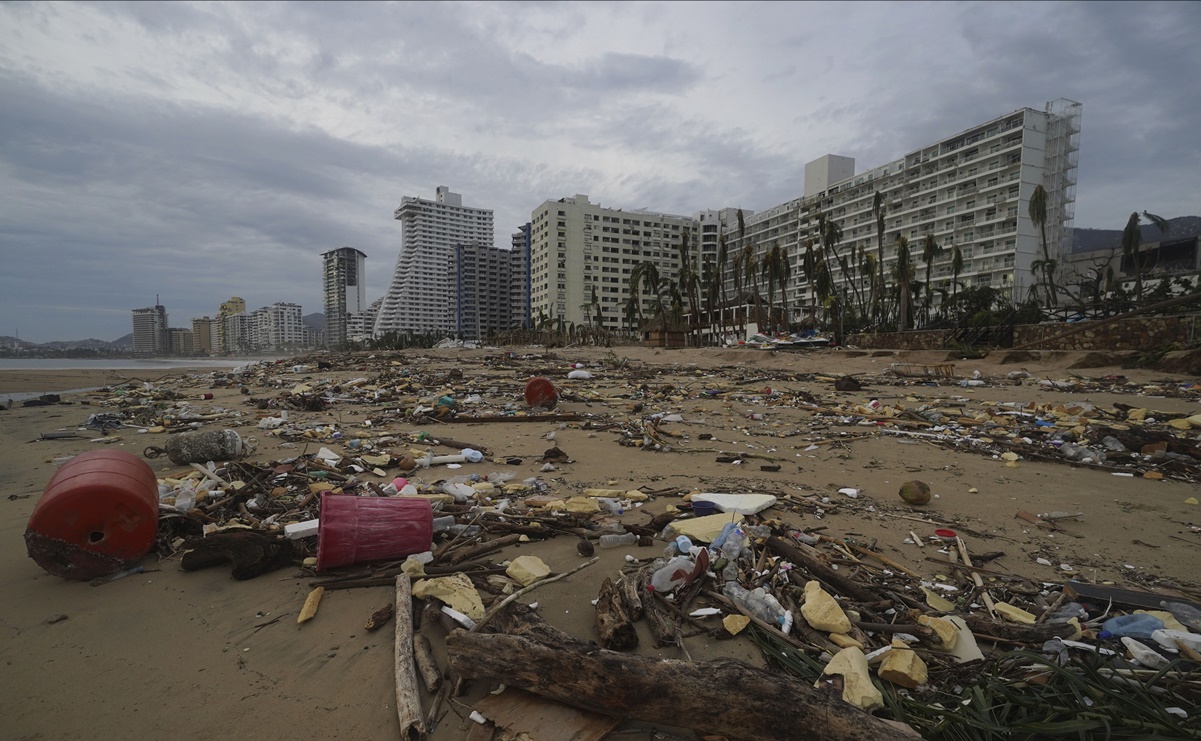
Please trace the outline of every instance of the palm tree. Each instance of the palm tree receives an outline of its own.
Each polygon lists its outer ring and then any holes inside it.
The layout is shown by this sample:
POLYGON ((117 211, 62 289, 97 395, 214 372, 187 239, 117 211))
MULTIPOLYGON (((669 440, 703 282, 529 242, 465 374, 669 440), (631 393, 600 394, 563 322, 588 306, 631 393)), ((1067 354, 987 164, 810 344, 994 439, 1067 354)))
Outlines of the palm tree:
POLYGON ((1048 308, 1056 305, 1057 300, 1054 282, 1053 264, 1050 257, 1046 233, 1047 209, 1047 193, 1040 183, 1035 188, 1031 196, 1028 206, 1028 213, 1031 220, 1039 229, 1043 256, 1040 264, 1048 308))
POLYGON ((792 267, 789 253, 786 245, 777 244, 776 248, 779 252, 779 256, 778 260, 780 264, 778 279, 782 297, 784 320, 786 331, 791 331, 791 316, 789 308, 788 295, 788 287, 791 281, 792 275, 792 267))
POLYGON ((718 247, 716 272, 719 291, 720 321, 722 333, 724 337, 726 327, 725 322, 725 310, 727 299, 727 294, 725 286, 725 273, 728 262, 728 245, 726 241, 724 232, 720 232, 718 239, 718 247))
POLYGON ((785 257, 782 252, 778 241, 773 247, 767 250, 762 259, 760 268, 762 276, 765 280, 768 293, 768 311, 769 323, 774 328, 777 323, 773 320, 776 315, 774 302, 775 298, 775 288, 779 284, 784 268, 782 261, 785 257))
POLYGON ((929 322, 929 314, 931 306, 932 293, 929 289, 931 282, 931 274, 934 261, 943 253, 944 248, 939 246, 932 233, 927 233, 924 238, 922 248, 922 258, 925 263, 925 285, 927 289, 925 292, 923 304, 926 321, 929 322))
POLYGON ((659 299, 660 287, 660 278, 657 265, 653 262, 647 260, 636 265, 631 272, 629 280, 629 292, 637 301, 639 319, 642 319, 641 303, 642 289, 646 288, 651 295, 653 301, 652 306, 656 309, 656 313, 663 308, 659 299))
POLYGON ((958 288, 960 284, 959 279, 964 267, 964 259, 962 254, 960 245, 956 244, 952 248, 952 254, 951 267, 953 278, 952 282, 953 294, 953 298, 957 297, 958 288))
POLYGON ((810 315, 816 320, 816 311, 817 293, 816 284, 818 268, 818 257, 814 250, 814 241, 811 239, 807 239, 805 245, 805 251, 802 257, 802 271, 805 275, 809 285, 811 297, 810 315))
POLYGON ((913 273, 913 267, 910 261, 909 243, 907 238, 898 234, 897 243, 898 260, 895 269, 899 290, 898 330, 902 331, 908 328, 911 310, 911 297, 913 273))
POLYGON ((699 276, 693 267, 692 255, 690 243, 690 232, 686 227, 681 233, 681 239, 677 248, 680 261, 680 268, 677 278, 677 284, 681 293, 689 302, 691 319, 690 323, 698 334, 696 343, 699 344, 700 280, 699 276))
POLYGON ((1133 212, 1130 216, 1122 235, 1121 245, 1124 258, 1130 260, 1134 271, 1135 281, 1136 300, 1141 301, 1143 291, 1142 276, 1143 262, 1140 253, 1142 243, 1140 222, 1144 218, 1155 226, 1166 236, 1169 230, 1169 226, 1166 220, 1159 216, 1145 211, 1141 213, 1133 212))
MULTIPOLYGON (((876 191, 873 198, 873 205, 872 209, 875 220, 877 237, 879 281, 880 299, 882 299, 885 287, 884 256, 884 246, 885 216, 886 210, 881 192, 876 191)), ((882 321, 883 315, 883 300, 877 301, 882 321)))

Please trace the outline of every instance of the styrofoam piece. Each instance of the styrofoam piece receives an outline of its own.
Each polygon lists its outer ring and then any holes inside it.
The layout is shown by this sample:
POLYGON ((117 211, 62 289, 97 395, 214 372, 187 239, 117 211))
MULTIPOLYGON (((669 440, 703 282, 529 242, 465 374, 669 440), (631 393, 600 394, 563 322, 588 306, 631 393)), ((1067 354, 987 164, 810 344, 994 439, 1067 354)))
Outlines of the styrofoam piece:
POLYGON ((713 503, 722 512, 746 515, 756 514, 774 505, 778 501, 775 496, 763 494, 734 494, 712 493, 700 493, 692 496, 692 502, 700 501, 713 503))
POLYGON ((307 521, 289 524, 285 526, 284 531, 286 538, 294 540, 317 535, 319 528, 319 519, 313 519, 307 521))

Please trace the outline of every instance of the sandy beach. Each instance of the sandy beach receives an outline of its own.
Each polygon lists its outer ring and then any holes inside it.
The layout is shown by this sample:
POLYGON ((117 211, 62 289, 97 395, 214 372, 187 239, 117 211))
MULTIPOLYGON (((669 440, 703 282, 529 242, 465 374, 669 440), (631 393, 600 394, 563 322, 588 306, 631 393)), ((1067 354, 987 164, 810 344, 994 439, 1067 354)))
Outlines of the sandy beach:
MULTIPOLYGON (((535 371, 555 370, 564 399, 556 410, 619 423, 636 416, 628 396, 644 387, 640 414, 682 414, 677 446, 668 452, 621 446, 619 429, 589 430, 576 423, 413 425, 394 420, 383 429, 398 435, 425 430, 470 442, 499 459, 521 457, 521 465, 477 463, 466 472, 505 470, 521 478, 539 476, 564 497, 589 487, 773 494, 782 502, 764 515, 832 536, 852 537, 931 580, 948 570, 933 560, 938 548, 906 543, 912 531, 924 537, 938 527, 955 528, 975 552, 1003 551, 989 566, 1043 584, 1073 579, 1199 592, 1201 507, 1187 502, 1199 489, 1186 481, 1133 478, 1060 462, 1016 461, 940 447, 918 436, 884 434, 888 426, 816 415, 791 403, 802 392, 824 408, 877 401, 887 406, 951 405, 970 419, 988 402, 1137 407, 1175 415, 1201 412, 1195 395, 1177 391, 1197 379, 1154 371, 1101 367, 1071 369, 1083 353, 1043 353, 1022 363, 1000 363, 1001 357, 953 361, 960 379, 980 371, 983 386, 925 385, 885 374, 891 363, 945 364, 946 353, 881 353, 833 351, 788 354, 742 349, 679 351, 620 346, 611 349, 512 348, 520 358, 498 363, 502 350, 410 351, 387 356, 395 367, 445 375, 447 390, 497 408, 520 400, 518 390, 535 371), (935 497, 927 507, 911 508, 896 496, 899 485, 914 478, 928 482, 935 497), (737 466, 689 448, 758 454, 781 460, 780 471, 765 471, 750 457, 737 466), (1054 533, 1014 517, 1019 513, 1083 512, 1054 533), (1135 384, 1115 394, 1116 379, 1073 390, 1038 385, 1039 378, 1067 382, 1118 375, 1135 384), (545 473, 538 459, 553 443, 572 459, 545 473), (832 376, 858 373, 867 389, 836 392, 832 376), (566 381, 567 367, 586 363, 593 379, 566 381), (1020 369, 1029 374, 1019 384, 1006 376, 1020 369), (708 387, 730 391, 706 397, 708 387)), ((108 444, 81 426, 91 413, 120 411, 110 390, 64 396, 61 404, 0 410, 0 619, 4 737, 18 739, 224 738, 281 739, 298 737, 377 740, 397 738, 392 627, 368 633, 366 617, 393 599, 393 589, 378 587, 327 591, 316 619, 298 627, 295 619, 314 577, 298 568, 284 568, 248 581, 234 581, 227 566, 183 573, 176 558, 145 558, 147 572, 96 587, 48 575, 27 556, 22 534, 57 459, 108 445, 137 454, 168 436, 122 428, 108 444), (41 433, 77 431, 77 438, 42 440, 41 433)), ((318 412, 290 411, 292 424, 334 423, 347 432, 339 443, 288 444, 256 427, 272 410, 255 408, 235 386, 214 384, 221 371, 173 369, 137 381, 174 389, 194 412, 225 414, 219 423, 256 439, 255 462, 281 461, 325 445, 342 453, 364 421, 386 406, 411 406, 428 394, 398 393, 385 404, 338 403, 318 412)), ((658 556, 665 543, 597 551, 598 563, 530 595, 547 622, 580 639, 595 640, 592 602, 604 577, 618 575, 626 555, 658 556)), ((0 404, 7 393, 85 388, 127 383, 126 372, 0 371, 0 404)), ((267 400, 300 383, 331 379, 342 385, 375 372, 381 360, 363 360, 299 375, 281 371, 275 384, 252 384, 250 396, 267 400)), ((573 537, 508 546, 496 559, 536 554, 557 574, 581 564, 573 537)), ((432 739, 465 739, 472 704, 495 686, 472 681, 465 695, 451 701, 432 739)), ((693 661, 723 656, 763 665, 759 648, 743 637, 718 642, 701 635, 686 644, 693 661)), ((681 500, 664 494, 622 515, 622 522, 644 524, 681 500)), ((640 624, 640 654, 682 659, 679 647, 655 648, 640 624)), ((441 626, 425 624, 438 661, 446 667, 441 626)), ((149 463, 159 477, 181 471, 161 458, 149 463)), ((620 735, 622 739, 650 739, 651 730, 620 735)), ((429 469, 426 482, 449 474, 429 469)))

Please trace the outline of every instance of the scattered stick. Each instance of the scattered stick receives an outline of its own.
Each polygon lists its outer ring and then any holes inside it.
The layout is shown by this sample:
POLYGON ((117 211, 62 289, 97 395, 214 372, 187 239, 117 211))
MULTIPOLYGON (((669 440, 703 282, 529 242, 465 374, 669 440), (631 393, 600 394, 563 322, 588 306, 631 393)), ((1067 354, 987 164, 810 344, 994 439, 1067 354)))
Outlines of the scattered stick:
POLYGON ((521 596, 541 586, 560 580, 596 563, 600 557, 594 557, 589 560, 564 573, 535 582, 515 592, 493 607, 489 609, 481 620, 476 623, 475 627, 471 628, 469 632, 477 632, 493 618, 501 609, 521 596))

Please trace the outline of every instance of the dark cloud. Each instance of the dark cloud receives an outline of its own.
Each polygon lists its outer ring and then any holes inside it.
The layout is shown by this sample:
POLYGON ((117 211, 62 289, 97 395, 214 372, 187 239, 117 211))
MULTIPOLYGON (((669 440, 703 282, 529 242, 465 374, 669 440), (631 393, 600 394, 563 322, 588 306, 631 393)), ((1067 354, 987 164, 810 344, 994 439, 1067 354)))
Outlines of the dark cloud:
POLYGON ((1064 96, 1085 104, 1076 223, 1110 227, 1136 207, 1172 216, 1197 212, 1198 146, 1201 5, 1194 3, 785 4, 781 3, 247 3, 237 4, 108 3, 0 5, 0 196, 7 206, 0 210, 0 318, 34 340, 119 336, 129 331, 129 310, 162 296, 177 326, 238 294, 255 307, 286 299, 320 312, 320 252, 350 245, 368 253, 370 299, 388 285, 401 234, 391 215, 404 194, 431 198, 435 185, 449 185, 471 205, 494 209, 497 241, 502 244, 542 201, 582 192, 609 206, 681 213, 733 205, 760 211, 801 194, 804 162, 830 152, 855 156, 861 170, 880 165, 946 135, 1016 109, 1064 96))

